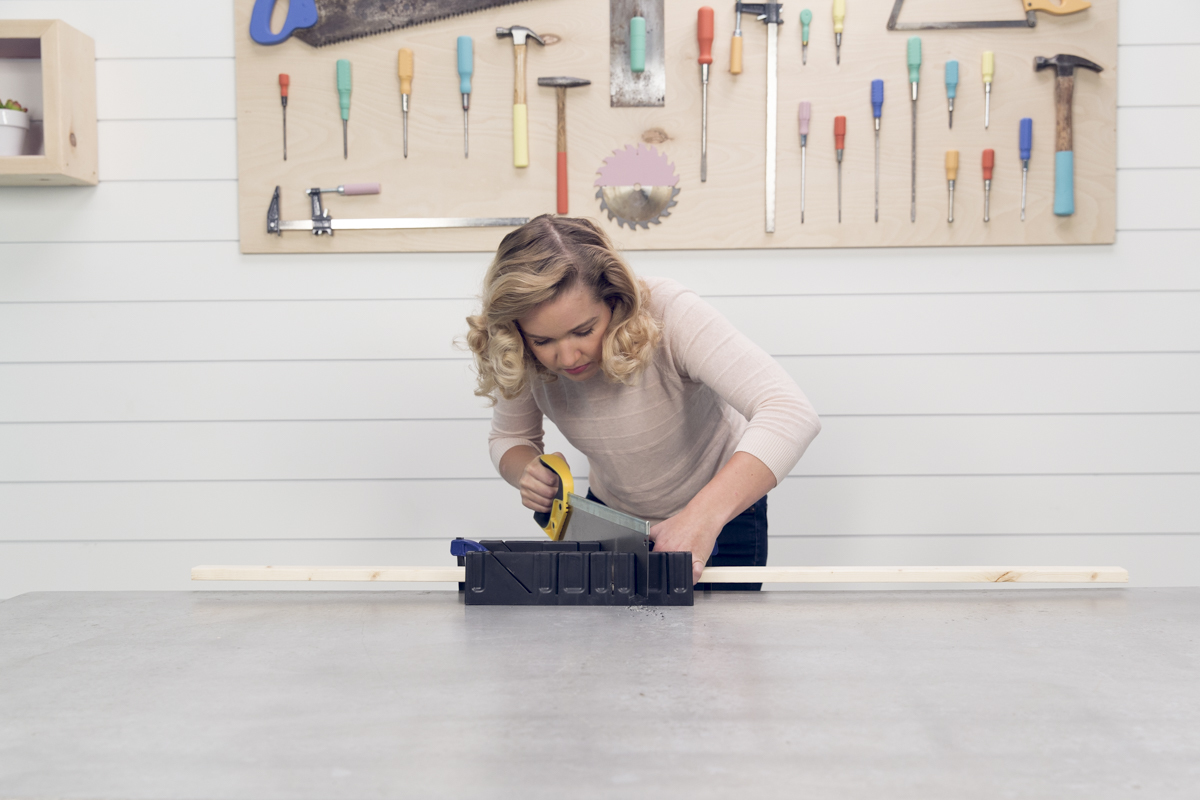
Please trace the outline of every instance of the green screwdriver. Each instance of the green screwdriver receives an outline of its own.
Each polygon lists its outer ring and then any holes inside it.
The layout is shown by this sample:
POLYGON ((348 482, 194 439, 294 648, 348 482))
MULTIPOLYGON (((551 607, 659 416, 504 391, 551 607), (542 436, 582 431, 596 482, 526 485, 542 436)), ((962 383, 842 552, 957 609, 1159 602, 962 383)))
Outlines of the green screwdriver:
POLYGON ((800 15, 802 38, 801 36, 802 48, 802 65, 806 65, 807 61, 807 49, 809 41, 810 31, 810 26, 812 19, 812 12, 808 9, 803 9, 800 15))
POLYGON ((349 60, 339 59, 336 66, 336 77, 341 117, 343 122, 344 159, 348 159, 348 123, 350 108, 351 84, 351 65, 349 60))
POLYGON ((911 208, 911 221, 915 223, 916 209, 916 190, 917 124, 917 103, 920 68, 922 60, 921 47, 921 39, 917 37, 909 37, 907 44, 907 65, 911 87, 912 109, 912 185, 911 208))

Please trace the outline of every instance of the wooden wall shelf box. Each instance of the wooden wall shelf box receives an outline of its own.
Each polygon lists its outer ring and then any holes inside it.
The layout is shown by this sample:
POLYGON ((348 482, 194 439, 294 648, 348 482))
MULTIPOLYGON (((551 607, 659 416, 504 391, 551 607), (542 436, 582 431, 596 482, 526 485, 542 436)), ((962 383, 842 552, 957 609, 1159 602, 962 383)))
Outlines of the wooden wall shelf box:
POLYGON ((0 20, 0 58, 41 58, 44 154, 0 157, 0 186, 93 185, 98 183, 95 56, 93 39, 60 20, 0 20))

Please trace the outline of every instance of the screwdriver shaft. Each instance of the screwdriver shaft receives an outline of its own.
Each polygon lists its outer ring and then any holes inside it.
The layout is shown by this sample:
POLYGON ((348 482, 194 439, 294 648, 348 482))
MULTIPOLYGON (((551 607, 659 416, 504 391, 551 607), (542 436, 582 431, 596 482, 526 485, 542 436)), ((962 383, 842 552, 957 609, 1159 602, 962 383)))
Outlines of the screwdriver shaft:
POLYGON ((948 216, 948 222, 953 222, 954 218, 953 214, 954 210, 954 196, 955 180, 949 180, 948 183, 949 193, 948 216))
POLYGON ((837 188, 838 196, 838 222, 842 223, 842 163, 839 156, 838 165, 838 190, 837 188))
POLYGON ((469 158, 469 120, 468 109, 464 107, 464 158, 469 158))
POLYGON ((701 145, 702 149, 701 156, 701 181, 705 182, 707 178, 707 105, 709 74, 709 64, 701 64, 702 78, 702 138, 701 145))
POLYGON ((1026 193, 1028 169, 1028 161, 1025 161, 1023 165, 1022 176, 1021 210, 1021 220, 1025 221, 1026 199, 1026 193))
POLYGON ((348 159, 348 121, 343 118, 343 128, 344 150, 344 159, 348 159))
POLYGON ((984 222, 990 221, 990 194, 991 180, 985 180, 985 194, 984 217, 984 222))
POLYGON ((875 140, 875 182, 874 205, 874 221, 879 222, 879 199, 880 177, 880 138, 879 121, 877 117, 876 121, 875 140))
POLYGON ((917 102, 916 98, 917 90, 917 84, 913 83, 913 89, 912 112, 912 137, 911 160, 911 179, 912 183, 911 192, 911 208, 910 221, 915 223, 916 209, 916 186, 917 128, 917 102))
POLYGON ((802 156, 801 196, 801 223, 804 224, 805 210, 805 197, 806 175, 806 147, 803 143, 801 148, 802 156))
POLYGON ((287 129, 286 120, 286 103, 283 106, 283 160, 287 161, 287 140, 286 133, 287 129))

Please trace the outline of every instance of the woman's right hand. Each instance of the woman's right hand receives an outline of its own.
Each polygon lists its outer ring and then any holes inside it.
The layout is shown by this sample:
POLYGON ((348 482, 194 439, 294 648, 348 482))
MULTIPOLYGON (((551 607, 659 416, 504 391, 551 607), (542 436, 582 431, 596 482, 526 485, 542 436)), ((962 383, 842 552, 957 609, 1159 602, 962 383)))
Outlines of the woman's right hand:
MULTIPOLYGON (((519 480, 518 485, 523 505, 528 508, 537 512, 549 512, 552 507, 552 502, 558 491, 559 481, 557 474, 540 461, 540 457, 534 457, 527 463, 519 480)), ((554 454, 562 457, 561 453, 554 454)))

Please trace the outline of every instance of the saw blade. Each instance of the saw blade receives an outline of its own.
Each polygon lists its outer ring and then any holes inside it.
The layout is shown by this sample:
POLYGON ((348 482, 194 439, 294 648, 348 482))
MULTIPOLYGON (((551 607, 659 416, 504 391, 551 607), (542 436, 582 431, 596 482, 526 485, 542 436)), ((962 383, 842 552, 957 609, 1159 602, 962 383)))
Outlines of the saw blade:
POLYGON ((646 597, 648 591, 649 561, 649 521, 625 513, 578 495, 571 493, 567 496, 570 513, 562 539, 566 541, 576 541, 599 542, 603 551, 632 553, 637 561, 635 593, 646 597))
POLYGON ((681 193, 677 185, 679 179, 674 167, 663 153, 659 153, 653 146, 638 144, 615 151, 598 170, 599 176, 593 184, 598 187, 595 197, 600 200, 600 209, 621 227, 648 229, 650 224, 660 224, 662 218, 670 215, 670 209, 678 204, 675 198, 681 193))
POLYGON ((467 14, 478 11, 513 4, 524 0, 317 0, 318 22, 313 27, 295 31, 295 37, 314 47, 319 47, 467 14))

